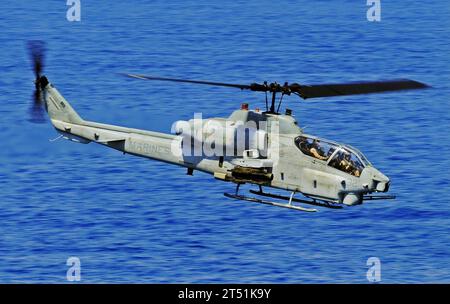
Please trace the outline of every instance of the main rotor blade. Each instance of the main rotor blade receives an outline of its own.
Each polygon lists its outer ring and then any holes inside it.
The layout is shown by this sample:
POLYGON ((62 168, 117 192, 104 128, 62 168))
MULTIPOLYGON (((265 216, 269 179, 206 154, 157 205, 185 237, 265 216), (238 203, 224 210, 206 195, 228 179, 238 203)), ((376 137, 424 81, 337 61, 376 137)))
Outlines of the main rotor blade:
POLYGON ((193 80, 170 78, 151 76, 142 75, 138 74, 122 74, 128 77, 146 80, 167 81, 185 83, 201 84, 208 85, 216 86, 229 87, 244 89, 252 89, 252 86, 248 85, 235 84, 223 83, 207 81, 193 80))
POLYGON ((322 97, 350 95, 376 93, 392 91, 427 88, 427 85, 413 80, 405 79, 370 82, 361 82, 334 84, 308 85, 303 85, 296 83, 290 84, 286 83, 283 85, 276 83, 270 83, 264 82, 264 84, 253 83, 249 85, 223 83, 217 82, 169 78, 153 76, 149 76, 138 74, 123 74, 128 77, 146 80, 169 81, 174 82, 200 84, 216 86, 239 88, 240 89, 247 89, 253 91, 268 92, 277 93, 277 92, 289 95, 292 93, 298 95, 304 99, 322 97))
POLYGON ((293 93, 295 93, 304 99, 311 98, 335 96, 364 94, 403 90, 420 89, 430 87, 423 83, 407 79, 400 79, 398 80, 394 80, 370 82, 345 83, 341 84, 306 85, 292 84, 289 87, 293 93))

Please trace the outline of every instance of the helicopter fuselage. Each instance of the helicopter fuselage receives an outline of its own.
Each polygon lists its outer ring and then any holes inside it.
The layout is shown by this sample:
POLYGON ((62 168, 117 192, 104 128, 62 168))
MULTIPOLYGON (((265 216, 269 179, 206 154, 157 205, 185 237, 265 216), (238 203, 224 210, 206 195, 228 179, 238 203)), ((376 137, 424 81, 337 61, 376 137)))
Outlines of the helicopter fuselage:
MULTIPOLYGON (((211 132, 211 128, 204 129, 199 133, 192 130, 186 134, 185 130, 175 130, 176 135, 84 121, 51 84, 47 84, 44 91, 48 111, 52 124, 65 139, 81 143, 94 142, 120 151, 124 153, 157 160, 187 168, 189 175, 195 170, 211 174, 217 179, 241 184, 247 183, 287 190, 300 193, 315 200, 352 205, 363 203, 364 195, 374 192, 387 192, 389 187, 389 179, 371 165, 361 153, 353 148, 305 134, 289 111, 287 115, 283 115, 244 109, 237 110, 228 118, 218 118, 206 119, 201 122, 201 127, 213 125, 216 132, 211 132), (247 128, 244 132, 242 146, 229 148, 238 142, 236 138, 230 139, 225 134, 236 135, 238 126, 244 126, 251 121, 256 128, 247 128), (203 145, 207 144, 209 151, 202 146, 200 153, 191 153, 197 144, 203 145), (217 132, 221 126, 232 133, 217 132), (260 142, 256 144, 254 138, 259 138, 260 142), (225 153, 211 153, 211 148, 214 152, 221 151, 225 153)), ((195 121, 185 122, 184 126, 195 126, 195 121)))

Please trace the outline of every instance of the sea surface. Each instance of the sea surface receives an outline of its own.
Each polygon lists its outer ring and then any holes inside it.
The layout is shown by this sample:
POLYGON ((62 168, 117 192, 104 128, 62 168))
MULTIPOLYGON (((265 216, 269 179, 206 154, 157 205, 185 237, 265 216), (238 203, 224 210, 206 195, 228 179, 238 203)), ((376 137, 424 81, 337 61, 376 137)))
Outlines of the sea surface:
POLYGON ((213 283, 367 283, 368 258, 377 257, 381 262, 381 283, 450 282, 450 42, 450 6, 447 1, 381 1, 381 22, 368 22, 366 1, 220 1, 216 0, 176 1, 81 1, 81 23, 66 20, 66 0, 19 1, 1 0, 0 5, 0 283, 66 283, 68 257, 78 257, 81 263, 81 283, 213 283), (340 210, 323 209, 314 214, 231 200, 224 197, 222 193, 235 187, 198 172, 189 177, 182 168, 122 154, 95 144, 83 145, 62 140, 50 141, 58 136, 49 123, 37 124, 28 121, 34 81, 25 44, 32 39, 46 40, 47 46, 45 74, 81 115, 88 120, 170 133, 173 121, 191 119, 196 111, 205 117, 226 117, 244 101, 252 107, 264 107, 264 96, 258 93, 215 87, 125 79, 119 73, 126 72, 246 84, 265 81, 296 82, 307 84, 399 78, 410 78, 432 85, 429 90, 348 97, 336 97, 303 101, 294 96, 284 99, 306 132, 352 145, 360 149, 376 167, 391 178, 395 201, 378 201, 340 210))

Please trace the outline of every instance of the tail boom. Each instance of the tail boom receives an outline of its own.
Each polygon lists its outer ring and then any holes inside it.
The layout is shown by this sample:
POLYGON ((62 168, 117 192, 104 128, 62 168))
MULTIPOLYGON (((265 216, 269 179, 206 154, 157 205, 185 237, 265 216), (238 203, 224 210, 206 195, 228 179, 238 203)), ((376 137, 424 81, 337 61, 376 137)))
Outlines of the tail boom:
POLYGON ((44 75, 39 81, 43 91, 48 113, 52 124, 59 133, 66 139, 80 143, 86 143, 95 142, 115 149, 123 152, 143 157, 150 158, 178 165, 185 165, 181 155, 178 156, 178 147, 181 147, 181 137, 173 135, 137 129, 86 121, 82 119, 69 103, 47 79, 44 75))

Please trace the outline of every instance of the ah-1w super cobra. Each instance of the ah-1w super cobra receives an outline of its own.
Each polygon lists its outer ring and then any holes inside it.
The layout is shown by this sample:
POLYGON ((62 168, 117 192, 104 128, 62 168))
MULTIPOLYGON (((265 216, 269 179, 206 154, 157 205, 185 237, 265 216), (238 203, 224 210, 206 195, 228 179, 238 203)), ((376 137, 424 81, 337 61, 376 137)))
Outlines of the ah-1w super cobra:
POLYGON ((305 134, 288 108, 284 115, 279 112, 283 96, 294 94, 304 99, 333 96, 364 94, 391 91, 427 88, 425 84, 408 79, 373 82, 315 85, 266 83, 245 85, 147 76, 132 74, 125 74, 130 77, 146 80, 179 82, 227 87, 266 93, 266 111, 250 110, 246 104, 226 118, 213 118, 200 121, 193 120, 177 123, 174 129, 175 135, 103 124, 82 119, 68 102, 42 74, 43 44, 39 42, 31 42, 30 46, 36 79, 36 95, 34 109, 45 107, 52 123, 56 130, 63 138, 80 143, 94 142, 123 152, 123 153, 161 161, 187 168, 187 173, 191 175, 196 170, 209 173, 219 180, 236 183, 235 193, 225 193, 226 197, 311 212, 318 210, 299 206, 300 203, 336 209, 360 204, 367 200, 384 199, 391 199, 395 196, 375 194, 389 191, 390 179, 374 167, 360 151, 353 147, 305 134), (239 186, 246 183, 258 185, 258 190, 249 190, 257 196, 252 197, 239 194, 239 186), (278 195, 263 191, 263 187, 270 187, 290 191, 290 196, 278 195), (203 147, 205 143, 216 152, 224 151, 224 153, 207 153, 203 150, 196 154, 192 152, 192 148, 199 145, 203 147), (260 196, 274 198, 284 202, 270 201, 260 196), (305 198, 294 198, 295 193, 301 193, 305 198), (192 131, 199 123, 201 132, 192 131), (267 99, 267 94, 271 94, 271 101, 267 99), (275 99, 277 94, 281 95, 280 100, 275 99), (253 123, 249 129, 248 123, 253 123))

